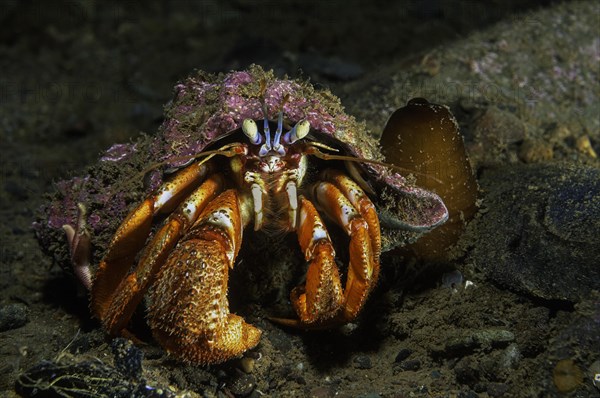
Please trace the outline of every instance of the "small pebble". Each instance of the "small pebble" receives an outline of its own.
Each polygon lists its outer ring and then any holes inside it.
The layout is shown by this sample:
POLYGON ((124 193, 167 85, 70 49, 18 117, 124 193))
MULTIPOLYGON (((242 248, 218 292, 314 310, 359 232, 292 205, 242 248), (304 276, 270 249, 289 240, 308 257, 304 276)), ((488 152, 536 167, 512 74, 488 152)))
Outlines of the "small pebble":
POLYGON ((29 322, 29 308, 25 304, 19 303, 15 303, 13 304, 9 304, 1 308, 0 309, 0 332, 18 328, 23 326, 29 322))
MULTIPOLYGON (((474 383, 479 380, 480 375, 479 374, 478 363, 470 357, 464 357, 457 362, 453 370, 457 381, 461 384, 467 384, 471 386, 474 383)), ((474 389, 479 392, 476 388, 474 389)))
POLYGON ((587 135, 585 135, 578 138, 577 137, 576 144, 576 148, 582 153, 587 155, 594 159, 597 158, 597 154, 592 146, 590 139, 587 135))
POLYGON ((447 273, 443 274, 442 277, 442 287, 450 289, 455 289, 461 286, 463 282, 463 277, 462 273, 458 270, 454 270, 454 271, 447 273))
POLYGON ((503 383, 489 383, 487 386, 487 392, 490 397, 501 397, 505 395, 508 391, 509 387, 507 384, 503 383))
POLYGON ((142 374, 142 366, 143 352, 129 340, 124 338, 115 338, 110 346, 113 353, 115 366, 118 371, 127 378, 136 379, 140 378, 142 374))
POLYGON ((244 397, 250 394, 254 389, 256 385, 255 379, 252 375, 240 373, 231 377, 227 384, 227 388, 230 392, 236 396, 240 397, 244 397))
POLYGON ((328 398, 333 397, 335 393, 330 387, 326 387, 322 386, 321 387, 317 387, 312 389, 310 392, 309 397, 312 398, 328 398))
POLYGON ((544 161, 552 159, 554 154, 552 144, 544 141, 533 140, 525 139, 521 145, 519 150, 518 155, 521 160, 526 163, 532 163, 544 161))
POLYGON ((499 366, 505 369, 517 369, 520 360, 522 356, 520 351, 517 345, 513 343, 511 344, 505 349, 500 358, 499 366))
POLYGON ((574 390, 583 383, 583 372, 575 362, 570 359, 565 359, 558 362, 553 370, 553 380, 557 390, 561 393, 567 393, 574 390))
POLYGON ((245 357, 239 360, 240 368, 246 373, 252 373, 252 370, 253 372, 255 366, 255 362, 256 362, 254 358, 246 357, 245 357))
POLYGON ((421 364, 420 360, 416 359, 411 359, 413 360, 407 360, 400 363, 399 366, 402 370, 407 371, 415 371, 421 368, 421 364))
POLYGON ((354 362, 356 366, 356 368, 361 369, 368 369, 372 368, 372 364, 371 359, 367 356, 361 355, 354 357, 354 362))
POLYGON ((409 357, 412 353, 412 350, 405 348, 404 348, 400 350, 395 358, 395 362, 397 362, 397 363, 402 361, 409 357))

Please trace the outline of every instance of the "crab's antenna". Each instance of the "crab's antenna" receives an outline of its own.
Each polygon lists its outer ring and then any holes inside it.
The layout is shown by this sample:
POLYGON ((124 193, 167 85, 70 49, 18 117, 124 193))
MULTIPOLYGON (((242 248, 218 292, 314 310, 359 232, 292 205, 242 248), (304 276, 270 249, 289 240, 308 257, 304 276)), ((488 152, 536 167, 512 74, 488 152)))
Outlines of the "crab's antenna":
POLYGON ((259 155, 263 156, 271 150, 271 139, 268 118, 268 109, 265 101, 266 85, 267 87, 266 79, 261 79, 260 83, 259 94, 259 98, 263 114, 263 131, 265 138, 265 140, 259 151, 259 155))
POLYGON ((220 156, 231 157, 242 154, 246 150, 244 146, 239 143, 232 143, 215 150, 205 151, 197 154, 191 155, 172 157, 167 160, 153 164, 144 169, 140 173, 140 175, 144 176, 149 172, 165 165, 171 164, 175 162, 184 161, 184 166, 188 165, 197 159, 203 158, 200 163, 201 165, 212 158, 212 157, 222 155, 220 156))
POLYGON ((264 118, 263 121, 263 132, 265 136, 265 141, 260 150, 260 155, 262 156, 271 150, 272 146, 271 145, 271 138, 268 120, 268 113, 266 104, 263 98, 262 105, 264 118))
POLYGON ((315 145, 312 142, 307 149, 306 153, 308 154, 324 160, 340 160, 359 163, 364 163, 377 165, 391 169, 400 172, 413 174, 422 176, 433 180, 439 183, 443 183, 441 180, 428 174, 415 171, 391 164, 375 160, 355 157, 351 156, 331 154, 325 153, 317 149, 322 145, 315 145))
MULTIPOLYGON (((280 151, 281 144, 280 142, 283 129, 283 108, 285 104, 289 99, 289 94, 286 94, 283 98, 279 108, 278 114, 278 118, 277 129, 274 138, 272 148, 279 152, 284 152, 283 147, 280 151)), ((279 153, 282 154, 284 153, 279 153)))

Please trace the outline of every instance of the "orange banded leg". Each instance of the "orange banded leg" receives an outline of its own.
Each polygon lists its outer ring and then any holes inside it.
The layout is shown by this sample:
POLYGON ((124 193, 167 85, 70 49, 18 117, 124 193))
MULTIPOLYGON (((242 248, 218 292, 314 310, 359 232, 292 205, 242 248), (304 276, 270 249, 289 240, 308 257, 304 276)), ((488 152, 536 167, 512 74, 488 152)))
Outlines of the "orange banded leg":
POLYGON ((315 187, 316 200, 325 213, 347 232, 350 237, 349 254, 350 260, 344 293, 344 306, 340 318, 340 324, 353 319, 357 316, 375 282, 378 275, 379 264, 372 246, 379 241, 378 235, 373 245, 370 233, 369 224, 339 188, 328 182, 320 182, 315 187))
POLYGON ((128 215, 119 227, 113 237, 106 254, 100 263, 96 272, 91 295, 91 306, 93 314, 101 320, 105 319, 109 307, 114 295, 123 279, 127 276, 134 262, 135 257, 142 247, 150 233, 153 217, 160 212, 170 212, 195 188, 204 180, 211 168, 208 163, 201 164, 195 163, 176 173, 173 178, 166 182, 132 211, 128 215))
POLYGON ((335 260, 335 252, 331 241, 321 218, 311 202, 302 196, 298 198, 300 203, 299 224, 297 232, 300 246, 309 265, 307 272, 305 286, 296 287, 291 294, 291 301, 300 320, 300 324, 293 320, 275 319, 275 321, 292 326, 317 327, 322 327, 338 315, 343 302, 343 296, 339 274, 335 260))
POLYGON ((106 305, 106 310, 101 320, 106 330, 111 334, 117 334, 125 328, 135 309, 142 299, 147 289, 165 262, 169 254, 186 231, 188 231, 206 206, 222 189, 224 178, 220 175, 212 175, 200 187, 193 191, 190 195, 169 217, 149 242, 142 254, 137 266, 134 271, 122 280, 106 305))
POLYGON ((339 170, 329 169, 323 173, 324 179, 334 184, 350 202, 368 224, 369 234, 371 241, 374 262, 379 264, 379 258, 381 254, 381 239, 379 219, 377 215, 375 207, 362 188, 353 180, 339 170))
POLYGON ((151 306, 149 310, 149 324, 155 337, 166 350, 184 360, 199 364, 218 363, 239 355, 257 344, 261 334, 260 330, 247 323, 239 316, 229 313, 227 295, 228 273, 233 266, 241 244, 243 223, 237 193, 233 190, 227 190, 214 199, 206 208, 198 220, 169 256, 165 265, 157 276, 151 292, 151 306))

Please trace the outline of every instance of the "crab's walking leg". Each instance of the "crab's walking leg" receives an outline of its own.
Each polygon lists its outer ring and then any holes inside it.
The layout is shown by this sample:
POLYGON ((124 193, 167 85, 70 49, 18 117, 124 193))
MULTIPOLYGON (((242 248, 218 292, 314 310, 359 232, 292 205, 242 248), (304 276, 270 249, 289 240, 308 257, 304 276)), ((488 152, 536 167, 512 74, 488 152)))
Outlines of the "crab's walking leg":
POLYGON ((240 247, 243 227, 249 220, 246 216, 242 219, 238 197, 234 190, 227 190, 212 201, 206 208, 196 223, 169 256, 165 265, 158 275, 152 291, 149 323, 155 337, 165 349, 183 359, 198 364, 218 363, 236 356, 253 347, 258 343, 261 332, 238 316, 229 312, 227 296, 228 272, 232 268, 240 247))
POLYGON ((91 250, 91 241, 90 234, 87 227, 86 220, 86 208, 82 203, 78 203, 77 222, 75 228, 67 224, 61 226, 65 232, 69 246, 73 271, 84 287, 89 291, 92 287, 91 273, 89 268, 90 264, 91 250))
MULTIPOLYGON (((375 255, 379 249, 376 245, 380 245, 379 230, 371 231, 369 223, 361 213, 352 203, 353 199, 349 199, 344 193, 348 186, 339 188, 335 185, 338 181, 332 179, 333 183, 327 182, 320 182, 315 187, 315 194, 317 202, 326 214, 345 230, 350 237, 349 254, 350 260, 344 292, 344 301, 343 310, 339 318, 340 324, 353 319, 357 316, 374 284, 378 275, 379 265, 379 258, 375 255)), ((368 218, 370 213, 364 212, 368 218)), ((362 205, 357 201, 358 208, 362 205)), ((365 195, 364 199, 368 200, 365 195)))
MULTIPOLYGON (((311 202, 307 199, 300 196, 300 219, 297 233, 300 246, 309 265, 306 277, 306 285, 295 288, 292 292, 291 300, 302 324, 297 326, 307 326, 312 325, 319 326, 337 315, 343 302, 343 296, 339 274, 335 260, 335 252, 331 241, 321 218, 311 202)), ((281 323, 294 324, 285 320, 275 319, 281 323)))
POLYGON ((111 334, 117 334, 125 328, 135 309, 141 300, 148 287, 164 264, 170 252, 182 236, 191 227, 208 203, 222 190, 223 182, 223 177, 219 174, 210 177, 185 200, 169 217, 147 245, 134 271, 121 281, 107 304, 107 308, 101 320, 106 330, 111 334))
POLYGON ((300 215, 298 232, 299 242, 309 264, 305 285, 292 290, 291 299, 300 321, 276 318, 272 319, 276 322, 290 326, 309 328, 327 327, 348 322, 357 316, 378 277, 381 246, 379 223, 374 206, 362 189, 349 178, 334 170, 328 170, 323 175, 324 181, 317 183, 314 188, 316 200, 325 213, 346 231, 350 238, 348 276, 343 294, 339 275, 334 258, 334 250, 321 218, 310 201, 300 196, 300 215))
POLYGON ((379 258, 381 254, 381 237, 379 219, 374 205, 360 186, 353 180, 339 170, 329 169, 324 171, 322 175, 324 179, 333 183, 350 202, 360 215, 366 222, 368 226, 368 230, 371 243, 373 262, 375 266, 373 270, 374 274, 373 281, 377 280, 379 269, 379 258))
POLYGON ((120 283, 130 271, 135 257, 144 244, 150 232, 153 218, 159 212, 170 212, 195 188, 203 181, 211 169, 210 163, 195 163, 178 172, 173 178, 163 184, 160 188, 147 198, 130 213, 116 231, 105 256, 98 266, 93 284, 91 304, 92 311, 98 319, 105 320, 107 312, 120 283))

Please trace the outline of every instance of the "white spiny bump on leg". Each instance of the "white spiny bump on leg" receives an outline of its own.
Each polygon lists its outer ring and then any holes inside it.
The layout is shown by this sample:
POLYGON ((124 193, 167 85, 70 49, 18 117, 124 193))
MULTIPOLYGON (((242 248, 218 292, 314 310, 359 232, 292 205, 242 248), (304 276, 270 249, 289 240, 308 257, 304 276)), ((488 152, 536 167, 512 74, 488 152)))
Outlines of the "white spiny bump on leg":
POLYGON ((173 195, 173 194, 172 190, 168 187, 164 187, 164 188, 157 197, 155 202, 154 205, 154 209, 155 211, 160 208, 171 199, 172 199, 173 195))
POLYGON ((254 206, 254 228, 256 232, 262 227, 263 219, 263 214, 262 191, 261 187, 257 184, 252 184, 251 190, 254 206))
MULTIPOLYGON (((347 198, 341 195, 335 197, 339 211, 339 221, 348 234, 351 234, 350 221, 359 216, 359 214, 347 198)), ((336 189, 329 183, 321 182, 316 187, 316 192, 317 202, 323 206, 328 203, 329 199, 328 198, 329 190, 336 189)))
POLYGON ((176 173, 172 179, 163 183, 155 197, 153 203, 153 213, 156 214, 159 212, 170 212, 177 206, 186 190, 204 180, 211 168, 208 163, 196 163, 182 169, 176 173))
POLYGON ((294 181, 289 181, 286 186, 286 192, 287 192, 289 208, 288 211, 290 222, 290 226, 292 230, 296 228, 297 209, 298 205, 297 196, 297 190, 296 185, 294 181))
POLYGON ((188 220, 189 222, 193 222, 197 216, 197 207, 194 202, 190 201, 188 201, 184 203, 183 208, 183 213, 188 220))

